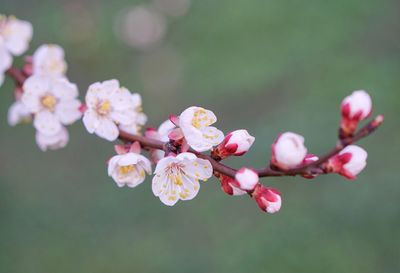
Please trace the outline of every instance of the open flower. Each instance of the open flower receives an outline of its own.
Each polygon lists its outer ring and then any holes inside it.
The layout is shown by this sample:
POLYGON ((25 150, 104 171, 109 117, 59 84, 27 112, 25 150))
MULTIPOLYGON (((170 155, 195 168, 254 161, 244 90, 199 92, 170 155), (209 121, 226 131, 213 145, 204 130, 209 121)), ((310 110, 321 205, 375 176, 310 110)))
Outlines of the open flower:
POLYGON ((57 77, 62 77, 65 75, 67 68, 67 64, 65 60, 64 51, 59 45, 50 44, 46 44, 40 46, 34 53, 32 58, 33 74, 36 75, 48 76, 57 77))
POLYGON ((212 176, 212 167, 209 161, 198 158, 192 153, 182 153, 177 156, 168 156, 163 158, 158 162, 152 182, 152 190, 155 196, 159 197, 164 204, 170 206, 174 205, 179 200, 192 200, 197 194, 200 187, 199 180, 203 180, 205 181, 212 176))
POLYGON ((0 15, 0 45, 2 44, 7 50, 9 52, 13 55, 18 56, 24 53, 28 49, 29 43, 32 39, 33 29, 31 23, 26 21, 20 20, 12 16, 7 17, 3 15, 0 15))
POLYGON ((145 179, 145 173, 151 174, 151 164, 149 160, 145 157, 137 153, 131 152, 126 153, 118 155, 112 157, 108 163, 108 175, 111 176, 119 187, 127 186, 132 188, 142 183, 145 179))
POLYGON ((212 147, 217 145, 223 141, 224 137, 223 133, 215 127, 209 126, 215 123, 217 119, 213 112, 197 106, 192 106, 183 111, 179 117, 179 126, 183 133, 186 140, 190 147, 199 152, 210 150, 212 147))
POLYGON ((340 126, 341 130, 341 136, 344 137, 351 136, 355 131, 360 121, 365 119, 371 114, 372 110, 372 102, 371 98, 367 92, 363 90, 359 90, 352 93, 352 94, 344 98, 341 105, 342 118, 340 126))
POLYGON ((368 155, 366 151, 362 148, 358 146, 354 145, 349 145, 342 150, 339 154, 331 158, 328 162, 326 167, 329 172, 333 172, 338 173, 343 176, 349 179, 355 179, 358 174, 364 169, 367 163, 366 161, 368 155))
POLYGON ((143 113, 142 106, 142 100, 140 94, 135 93, 131 95, 132 97, 132 103, 131 107, 135 110, 135 117, 130 124, 126 125, 121 124, 119 127, 122 130, 128 133, 136 135, 136 134, 140 134, 142 127, 147 121, 147 116, 143 113))
POLYGON ((18 124, 19 123, 26 121, 31 121, 32 117, 32 115, 28 108, 20 101, 16 101, 9 107, 8 114, 8 122, 10 126, 14 126, 18 124))
POLYGON ((100 137, 110 141, 114 140, 118 137, 119 133, 118 125, 129 126, 134 126, 137 116, 137 109, 134 108, 137 106, 131 93, 125 88, 121 88, 117 80, 114 79, 102 82, 97 82, 91 85, 90 86, 86 95, 86 103, 87 109, 84 114, 83 121, 85 126, 89 133, 95 133, 100 137))
POLYGON ((67 129, 63 126, 62 126, 59 132, 53 135, 47 135, 43 134, 39 131, 36 131, 36 140, 37 144, 42 151, 53 150, 64 148, 67 144, 69 139, 69 137, 67 129))
POLYGON ((274 188, 266 187, 260 184, 258 184, 255 189, 252 195, 252 196, 256 201, 261 210, 262 210, 269 213, 275 213, 280 210, 282 202, 280 192, 274 188))
POLYGON ((76 85, 69 82, 65 79, 54 79, 49 77, 39 76, 30 76, 25 82, 23 86, 24 91, 21 100, 26 107, 34 116, 34 127, 42 134, 48 136, 53 136, 61 131, 63 125, 69 125, 73 123, 81 117, 79 109, 81 102, 77 99, 78 95, 78 90, 76 85))
POLYGON ((285 132, 279 136, 275 141, 272 146, 272 157, 271 164, 281 169, 285 170, 299 166, 303 161, 307 154, 307 150, 304 144, 304 138, 300 135, 290 132, 285 132))

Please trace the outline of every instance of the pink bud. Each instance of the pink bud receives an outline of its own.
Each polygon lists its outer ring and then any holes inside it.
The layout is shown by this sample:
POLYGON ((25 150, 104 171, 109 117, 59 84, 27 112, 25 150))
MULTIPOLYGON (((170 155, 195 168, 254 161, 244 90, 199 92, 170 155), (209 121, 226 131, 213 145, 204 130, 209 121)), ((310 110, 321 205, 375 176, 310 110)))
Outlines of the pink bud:
POLYGON ((258 182, 259 178, 257 173, 253 170, 244 167, 239 170, 236 174, 235 178, 238 183, 240 189, 247 191, 251 191, 254 189, 258 182))
POLYGON ((247 130, 241 129, 243 130, 237 130, 230 133, 226 136, 222 143, 219 144, 215 149, 213 153, 223 159, 227 157, 232 155, 236 156, 240 156, 246 153, 250 148, 254 142, 255 138, 248 133, 247 130))
POLYGON ((220 174, 222 175, 219 175, 219 179, 221 183, 221 187, 224 192, 230 195, 241 195, 246 194, 246 191, 241 190, 239 184, 235 179, 225 175, 220 174))
POLYGON ((291 132, 287 132, 280 135, 275 141, 272 146, 272 155, 271 164, 281 169, 285 170, 297 167, 302 163, 307 154, 307 150, 304 144, 304 138, 300 135, 291 132))
POLYGON ((366 164, 367 156, 367 152, 362 148, 358 146, 354 145, 349 145, 342 150, 339 154, 330 159, 328 163, 327 168, 330 172, 335 172, 349 179, 355 179, 358 174, 365 168, 366 164))
POLYGON ((266 212, 271 213, 271 214, 279 211, 281 207, 282 202, 281 197, 281 195, 279 191, 273 188, 266 187, 260 184, 258 184, 255 189, 252 195, 255 200, 260 208, 261 209, 266 212))
POLYGON ((371 98, 368 93, 363 90, 359 90, 352 93, 352 94, 344 98, 341 105, 342 118, 341 123, 341 136, 344 137, 351 136, 357 128, 359 122, 367 118, 371 114, 372 110, 372 103, 371 98))

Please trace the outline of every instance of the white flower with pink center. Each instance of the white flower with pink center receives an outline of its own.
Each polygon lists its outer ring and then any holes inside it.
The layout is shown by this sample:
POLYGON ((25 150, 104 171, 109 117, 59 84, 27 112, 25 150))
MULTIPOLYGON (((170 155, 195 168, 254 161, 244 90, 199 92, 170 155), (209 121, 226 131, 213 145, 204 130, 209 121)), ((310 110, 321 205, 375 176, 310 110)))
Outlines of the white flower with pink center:
POLYGON ((297 167, 302 163, 305 158, 307 154, 307 150, 304 144, 304 138, 300 135, 290 132, 285 132, 279 136, 275 141, 272 146, 272 158, 271 163, 276 166, 284 170, 285 170, 297 167))
POLYGON ((64 148, 67 144, 69 140, 69 135, 67 129, 63 126, 62 126, 59 132, 53 135, 47 135, 43 134, 39 131, 36 131, 36 140, 37 144, 42 151, 53 150, 64 148))
POLYGON ((223 133, 215 127, 209 126, 215 123, 217 119, 215 115, 212 111, 196 106, 192 106, 183 111, 179 117, 179 126, 181 129, 186 140, 190 147, 199 152, 210 150, 212 147, 217 145, 223 141, 224 137, 223 133))
POLYGON ((108 175, 113 178, 116 184, 120 187, 127 186, 132 188, 137 186, 142 183, 145 179, 146 172, 150 175, 152 171, 150 161, 145 157, 137 153, 131 152, 114 156, 109 160, 108 165, 108 175))
POLYGON ((63 125, 69 125, 80 119, 81 115, 79 108, 82 105, 78 99, 78 90, 76 85, 67 81, 66 79, 54 79, 49 77, 39 76, 30 76, 25 82, 23 86, 24 91, 21 98, 21 101, 25 106, 34 116, 34 127, 42 134, 48 136, 53 136, 61 131, 63 125))
POLYGON ((131 93, 125 88, 121 87, 118 81, 114 79, 102 82, 97 82, 91 85, 90 86, 86 95, 86 104, 87 108, 84 114, 83 121, 85 126, 89 133, 94 133, 100 137, 113 142, 119 136, 119 130, 118 126, 134 126, 137 119, 137 109, 134 109, 137 105, 131 93))
POLYGON ((181 153, 175 157, 173 156, 168 156, 163 158, 158 162, 152 182, 152 190, 155 196, 159 197, 160 199, 165 205, 172 206, 178 202, 178 200, 192 200, 197 194, 200 187, 199 180, 207 181, 212 176, 213 170, 210 162, 196 157, 193 153, 181 153))
POLYGON ((33 55, 32 60, 32 71, 34 75, 50 76, 55 77, 63 77, 67 70, 67 64, 65 60, 65 54, 63 48, 58 45, 52 44, 46 44, 40 46, 33 55))

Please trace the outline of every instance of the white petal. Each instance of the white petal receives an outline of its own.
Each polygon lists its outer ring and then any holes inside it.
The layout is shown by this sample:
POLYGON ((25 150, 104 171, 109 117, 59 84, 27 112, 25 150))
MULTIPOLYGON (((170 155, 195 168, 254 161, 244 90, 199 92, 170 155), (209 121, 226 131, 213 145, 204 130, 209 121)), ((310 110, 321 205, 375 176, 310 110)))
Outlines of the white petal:
POLYGON ((42 134, 38 131, 36 133, 36 141, 39 147, 42 151, 46 151, 48 149, 53 150, 63 148, 67 145, 69 138, 68 132, 65 127, 62 127, 62 128, 59 133, 56 134, 52 136, 49 136, 42 134))
POLYGON ((62 101, 57 104, 55 110, 55 114, 63 125, 69 125, 73 123, 77 120, 81 118, 81 113, 79 109, 80 105, 81 105, 80 101, 79 101, 75 99, 74 100, 66 101, 62 101))
POLYGON ((187 161, 184 162, 185 166, 184 169, 186 173, 186 174, 195 179, 206 180, 210 178, 212 176, 213 170, 211 163, 207 160, 196 158, 195 160, 187 161))
POLYGON ((67 80, 63 78, 54 81, 52 89, 52 92, 56 98, 57 98, 61 101, 66 100, 71 100, 77 98, 79 94, 76 84, 72 83, 67 80))
POLYGON ((113 141, 117 139, 119 134, 119 132, 118 128, 114 122, 109 119, 105 118, 101 118, 97 127, 94 132, 100 137, 105 139, 109 141, 113 141))
POLYGON ((34 122, 34 127, 42 134, 48 136, 52 136, 58 133, 59 133, 62 128, 60 121, 59 121, 55 115, 48 111, 41 111, 35 115, 34 122))
POLYGON ((132 109, 128 109, 124 110, 118 110, 112 111, 110 114, 110 118, 111 116, 112 120, 120 124, 126 125, 130 125, 135 123, 136 117, 136 112, 132 109))
POLYGON ((169 119, 165 121, 159 126, 158 131, 159 134, 161 139, 160 140, 165 142, 169 141, 168 134, 176 127, 169 119))
POLYGON ((19 123, 23 120, 27 119, 31 119, 31 115, 30 111, 26 108, 24 104, 23 104, 19 101, 15 101, 10 107, 8 111, 8 122, 10 126, 14 126, 19 123))
POLYGON ((64 75, 67 69, 67 64, 64 59, 64 50, 60 46, 52 44, 46 44, 40 46, 33 55, 33 72, 34 74, 54 76, 59 77, 64 75))
POLYGON ((100 123, 100 119, 96 112, 92 110, 88 109, 84 114, 83 118, 83 122, 86 128, 89 133, 94 133, 96 129, 99 125, 100 123))

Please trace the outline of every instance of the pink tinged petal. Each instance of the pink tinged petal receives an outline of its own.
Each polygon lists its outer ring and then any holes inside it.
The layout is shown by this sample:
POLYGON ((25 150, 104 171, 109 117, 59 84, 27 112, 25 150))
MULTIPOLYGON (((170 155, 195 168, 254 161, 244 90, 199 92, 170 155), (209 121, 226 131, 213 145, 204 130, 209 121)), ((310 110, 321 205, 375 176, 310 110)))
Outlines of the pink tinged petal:
POLYGON ((119 155, 126 154, 128 151, 129 153, 129 151, 126 146, 122 145, 115 145, 114 148, 115 152, 119 155))
POLYGON ((367 92, 363 90, 359 90, 355 91, 350 95, 345 98, 342 102, 342 115, 345 117, 352 119, 361 120, 367 118, 370 114, 372 110, 372 102, 371 98, 367 92))
POLYGON ((39 112, 42 108, 41 99, 46 93, 50 91, 52 86, 51 83, 51 79, 46 77, 38 76, 30 76, 25 82, 23 86, 23 94, 21 98, 22 103, 33 113, 39 112))
POLYGON ((55 115, 48 111, 41 111, 35 115, 33 124, 36 130, 37 130, 42 134, 48 136, 52 136, 58 133, 59 133, 62 128, 62 126, 60 122, 55 115))
POLYGON ((168 135, 167 138, 172 140, 177 141, 181 140, 184 136, 182 130, 180 128, 176 128, 172 130, 171 130, 168 135))
POLYGON ((175 128, 176 128, 175 124, 170 121, 171 120, 166 120, 159 126, 158 131, 158 132, 160 136, 160 140, 166 142, 170 139, 168 139, 168 134, 175 128))
POLYGON ((55 114, 63 125, 69 125, 80 119, 82 115, 79 109, 81 105, 80 101, 76 100, 71 100, 69 101, 62 101, 57 104, 55 110, 55 114))
POLYGON ((117 139, 119 134, 119 132, 118 128, 114 122, 109 119, 105 118, 101 118, 100 117, 98 126, 96 127, 94 132, 100 137, 105 139, 109 141, 113 141, 117 139))
POLYGON ((83 118, 83 122, 88 132, 92 134, 92 132, 93 134, 98 126, 99 126, 100 122, 100 118, 95 111, 91 110, 87 110, 84 114, 83 118))

